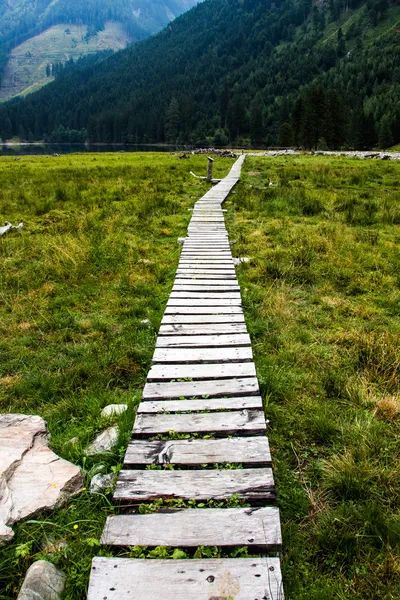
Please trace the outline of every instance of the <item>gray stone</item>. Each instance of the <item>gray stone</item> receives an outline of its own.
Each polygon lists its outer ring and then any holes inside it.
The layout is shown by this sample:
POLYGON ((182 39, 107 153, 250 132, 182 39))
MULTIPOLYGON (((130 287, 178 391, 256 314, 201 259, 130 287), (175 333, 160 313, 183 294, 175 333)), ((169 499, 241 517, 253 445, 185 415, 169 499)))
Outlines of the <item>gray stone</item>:
POLYGON ((233 258, 233 262, 235 266, 237 266, 243 263, 247 263, 250 262, 251 258, 247 257, 240 257, 236 258, 233 258))
POLYGON ((183 245, 186 239, 187 238, 179 237, 177 241, 179 245, 183 245))
POLYGON ((114 487, 116 483, 117 478, 117 474, 108 474, 104 475, 100 474, 96 474, 92 479, 90 485, 90 493, 95 493, 105 491, 114 487))
POLYGON ((110 452, 118 441, 119 431, 118 427, 114 426, 107 429, 97 436, 94 441, 90 444, 86 450, 86 455, 90 456, 107 452, 110 452))
POLYGON ((31 565, 27 572, 25 579, 18 596, 16 600, 61 600, 61 596, 64 590, 66 578, 65 574, 56 568, 53 564, 43 560, 39 560, 31 565))
POLYGON ((112 404, 107 406, 102 410, 101 415, 103 417, 107 417, 112 416, 119 415, 123 413, 127 410, 128 406, 127 404, 112 404))
POLYGON ((82 489, 83 481, 82 473, 78 467, 59 457, 48 447, 49 434, 47 428, 46 422, 38 416, 30 416, 18 414, 2 414, 0 418, 0 544, 10 541, 14 534, 11 527, 15 522, 32 516, 38 512, 55 508, 82 489))

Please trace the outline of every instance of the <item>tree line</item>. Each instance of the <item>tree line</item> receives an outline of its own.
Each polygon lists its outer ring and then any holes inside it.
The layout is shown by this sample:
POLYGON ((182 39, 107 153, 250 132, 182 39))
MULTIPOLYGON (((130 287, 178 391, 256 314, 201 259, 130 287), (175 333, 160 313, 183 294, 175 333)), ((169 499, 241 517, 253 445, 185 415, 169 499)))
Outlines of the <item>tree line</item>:
POLYGON ((22 100, 15 100, 0 107, 0 134, 3 139, 18 132, 21 126, 35 139, 48 138, 58 131, 84 133, 89 141, 112 143, 178 142, 202 145, 206 143, 299 146, 306 148, 368 148, 378 145, 383 148, 400 142, 400 50, 398 29, 393 21, 396 7, 389 6, 388 0, 336 0, 315 4, 307 0, 209 0, 179 18, 161 33, 95 64, 76 67, 42 90, 22 100))

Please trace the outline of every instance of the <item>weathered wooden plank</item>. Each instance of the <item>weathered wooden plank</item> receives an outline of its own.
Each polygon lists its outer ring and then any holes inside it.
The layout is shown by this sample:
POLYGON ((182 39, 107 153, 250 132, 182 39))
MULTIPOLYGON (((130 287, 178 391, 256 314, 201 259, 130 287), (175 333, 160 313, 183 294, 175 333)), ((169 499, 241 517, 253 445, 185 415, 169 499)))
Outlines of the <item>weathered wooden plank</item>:
POLYGON ((218 436, 235 435, 261 435, 266 433, 266 426, 264 414, 261 410, 249 410, 245 409, 241 411, 236 411, 216 413, 166 414, 137 414, 133 430, 134 435, 140 437, 145 437, 162 434, 166 434, 171 431, 178 433, 194 434, 195 433, 210 434, 212 433, 218 436))
POLYGON ((156 600, 161 599, 168 600, 224 600, 231 598, 237 600, 283 600, 280 562, 278 558, 264 558, 184 560, 152 560, 96 557, 93 560, 89 586, 88 600, 156 600))
POLYGON ((228 278, 236 277, 235 269, 233 264, 228 266, 224 265, 220 266, 220 265, 214 266, 216 265, 205 266, 201 264, 193 264, 190 266, 181 263, 178 267, 177 274, 178 278, 182 278, 182 274, 186 275, 190 275, 195 277, 200 275, 203 276, 209 274, 212 278, 212 276, 216 275, 221 278, 225 277, 228 278))
POLYGON ((237 282, 235 271, 206 271, 198 269, 177 269, 177 276, 181 280, 183 279, 191 281, 200 281, 205 279, 210 280, 210 279, 215 280, 218 282, 233 281, 237 282))
POLYGON ((280 548, 282 544, 278 509, 274 507, 262 507, 264 508, 202 509, 179 510, 172 513, 134 514, 108 517, 101 541, 105 545, 132 546, 137 545, 150 546, 195 547, 202 545, 207 546, 247 546, 267 551, 276 550, 280 548))
POLYGON ((175 292, 203 292, 212 293, 212 292, 221 294, 222 293, 231 293, 240 289, 238 285, 230 285, 223 286, 213 285, 208 282, 207 284, 202 284, 199 280, 198 282, 188 283, 187 284, 179 283, 174 284, 172 291, 175 292))
POLYGON ((188 259, 182 258, 179 262, 179 268, 206 268, 222 270, 230 269, 234 266, 233 259, 219 260, 221 259, 206 259, 198 258, 188 259))
POLYGON ((228 244, 217 242, 213 242, 212 244, 206 243, 190 242, 192 243, 184 244, 184 251, 193 251, 197 252, 199 251, 203 252, 216 250, 230 252, 230 248, 228 244))
POLYGON ((255 366, 253 362, 237 363, 228 363, 216 363, 212 364, 204 363, 193 364, 171 365, 153 364, 148 374, 147 379, 148 382, 159 382, 183 379, 201 380, 252 377, 256 377, 255 366))
POLYGON ((240 312, 236 314, 229 313, 231 314, 202 314, 198 315, 194 314, 173 314, 175 315, 165 314, 161 324, 194 324, 233 323, 245 323, 243 312, 240 312))
POLYGON ((242 347, 228 347, 206 348, 156 348, 153 357, 153 363, 167 363, 171 364, 176 363, 207 362, 219 362, 230 361, 232 362, 249 361, 253 359, 252 351, 250 346, 242 347))
POLYGON ((187 466, 215 465, 224 463, 240 465, 247 467, 261 467, 270 466, 271 458, 268 440, 264 435, 256 437, 243 437, 210 439, 171 440, 167 441, 133 440, 128 446, 124 461, 124 467, 129 468, 153 464, 171 464, 182 467, 187 466))
POLYGON ((158 399, 187 398, 207 396, 211 396, 215 397, 222 396, 236 396, 259 395, 259 389, 258 382, 256 377, 246 377, 244 378, 237 378, 208 381, 184 381, 156 383, 146 383, 143 393, 143 399, 158 399))
POLYGON ((175 413, 209 411, 209 412, 225 410, 262 409, 262 401, 260 396, 247 396, 249 397, 213 398, 193 400, 172 400, 144 401, 140 403, 137 412, 141 414, 175 413))
POLYGON ((219 288, 223 289, 228 287, 232 292, 231 288, 236 290, 240 289, 236 278, 234 279, 200 279, 198 278, 193 280, 189 279, 183 279, 178 275, 175 279, 174 283, 174 287, 182 286, 182 285, 186 286, 190 285, 196 287, 201 286, 206 287, 219 288))
POLYGON ((168 304, 165 311, 164 315, 167 316, 188 315, 186 316, 195 315, 215 315, 213 316, 222 315, 243 315, 242 307, 238 306, 176 306, 168 304))
POLYGON ((225 229, 217 231, 208 231, 207 228, 202 228, 202 231, 198 230, 194 231, 189 229, 185 238, 184 244, 191 243, 200 243, 209 244, 214 242, 224 244, 229 244, 229 239, 226 233, 225 229))
POLYGON ((243 346, 250 346, 251 344, 249 335, 247 334, 231 334, 209 335, 181 336, 158 336, 156 343, 156 348, 167 348, 182 347, 191 348, 195 347, 199 348, 203 347, 207 348, 218 347, 234 346, 238 347, 243 346))
POLYGON ((195 308, 199 307, 212 308, 241 307, 241 300, 240 296, 235 298, 219 297, 208 298, 201 295, 200 297, 182 297, 180 293, 171 296, 168 301, 167 308, 178 307, 190 307, 195 308))
MULTIPOLYGON (((188 299, 196 301, 201 300, 211 300, 214 306, 216 303, 215 301, 221 300, 224 304, 229 305, 229 300, 236 300, 241 302, 241 297, 240 292, 204 292, 190 291, 184 290, 186 291, 172 291, 170 295, 170 302, 173 300, 184 299, 188 299)), ((206 305, 204 301, 203 305, 206 305)))
POLYGON ((226 500, 235 495, 248 502, 273 502, 275 498, 274 482, 271 468, 261 468, 255 469, 237 469, 175 470, 124 470, 120 471, 113 498, 113 501, 134 503, 151 502, 161 498, 166 499, 181 498, 185 500, 193 500, 201 501, 212 499, 219 501, 226 500))
POLYGON ((212 323, 210 324, 183 324, 161 325, 158 334, 160 336, 169 336, 176 335, 180 336, 185 335, 191 336, 196 335, 211 335, 241 333, 247 333, 246 323, 212 323))
POLYGON ((232 253, 224 251, 219 252, 217 251, 212 251, 202 252, 192 250, 194 251, 182 251, 180 260, 193 261, 201 260, 206 261, 220 261, 224 262, 229 261, 233 261, 232 253))
POLYGON ((181 256, 181 260, 221 260, 226 262, 228 260, 233 260, 232 253, 225 250, 209 250, 201 252, 198 250, 182 250, 181 256))

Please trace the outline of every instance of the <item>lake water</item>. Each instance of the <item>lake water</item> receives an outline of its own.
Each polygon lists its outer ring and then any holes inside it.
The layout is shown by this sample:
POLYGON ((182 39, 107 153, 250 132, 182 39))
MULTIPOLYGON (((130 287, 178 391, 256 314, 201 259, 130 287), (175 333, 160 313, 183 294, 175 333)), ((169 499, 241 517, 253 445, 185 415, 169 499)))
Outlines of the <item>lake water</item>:
POLYGON ((0 156, 44 155, 65 154, 85 152, 169 152, 173 151, 190 150, 182 146, 164 145, 153 145, 145 144, 141 145, 101 144, 24 144, 6 145, 0 144, 0 156))

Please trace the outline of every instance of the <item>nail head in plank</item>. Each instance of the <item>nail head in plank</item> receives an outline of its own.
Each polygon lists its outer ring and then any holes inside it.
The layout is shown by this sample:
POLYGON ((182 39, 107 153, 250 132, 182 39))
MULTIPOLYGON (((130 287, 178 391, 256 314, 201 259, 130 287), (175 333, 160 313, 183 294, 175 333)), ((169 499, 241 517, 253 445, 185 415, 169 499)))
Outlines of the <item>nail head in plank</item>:
POLYGON ((278 509, 274 507, 264 507, 266 508, 200 509, 178 510, 172 513, 136 514, 108 517, 101 540, 102 544, 124 546, 142 545, 147 546, 195 547, 200 545, 209 546, 245 546, 261 548, 266 550, 279 549, 281 545, 281 535, 278 509))
POLYGON ((283 600, 280 561, 274 557, 223 559, 181 560, 155 560, 97 557, 93 559, 88 595, 88 600, 158 600, 161 596, 163 600, 203 600, 233 598, 237 600, 261 599, 272 600, 283 600))
POLYGON ((167 414, 137 414, 133 430, 133 435, 139 437, 165 434, 171 431, 178 433, 187 433, 192 434, 197 433, 210 434, 214 434, 218 436, 237 435, 244 436, 245 434, 256 435, 262 435, 266 433, 266 424, 264 414, 261 410, 246 410, 216 413, 167 414))
POLYGON ((264 435, 256 437, 242 437, 214 439, 199 439, 158 441, 142 440, 133 440, 128 446, 124 461, 124 468, 135 466, 153 464, 173 464, 179 466, 191 466, 212 465, 225 463, 256 467, 270 466, 271 458, 268 440, 264 435))

